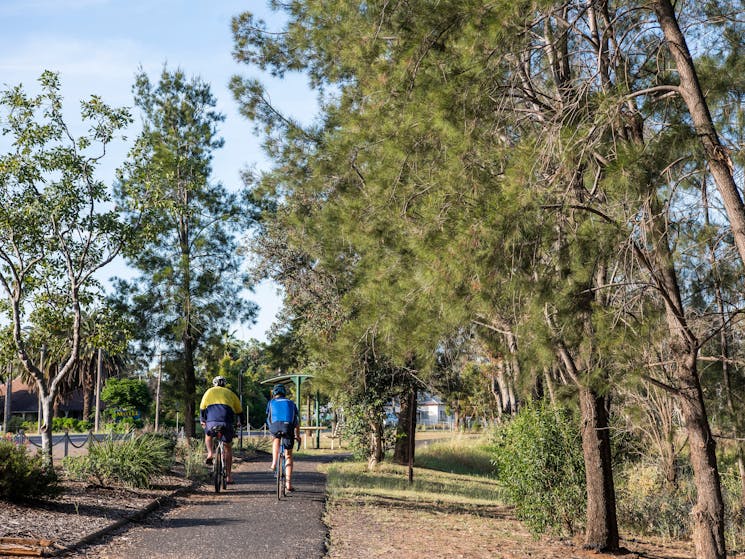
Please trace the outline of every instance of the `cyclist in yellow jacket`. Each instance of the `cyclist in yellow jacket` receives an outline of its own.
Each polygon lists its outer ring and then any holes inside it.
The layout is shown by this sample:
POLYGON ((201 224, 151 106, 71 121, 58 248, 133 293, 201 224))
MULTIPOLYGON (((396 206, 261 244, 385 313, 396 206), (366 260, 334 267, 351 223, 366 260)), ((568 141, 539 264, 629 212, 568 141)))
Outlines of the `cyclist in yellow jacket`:
POLYGON ((207 450, 206 464, 211 465, 213 461, 212 446, 212 439, 214 435, 214 429, 221 425, 225 440, 226 483, 233 483, 232 474, 232 440, 235 435, 234 425, 237 421, 240 427, 243 413, 240 401, 237 395, 226 387, 226 379, 220 375, 213 379, 213 386, 204 393, 200 405, 200 421, 205 433, 205 443, 207 450))

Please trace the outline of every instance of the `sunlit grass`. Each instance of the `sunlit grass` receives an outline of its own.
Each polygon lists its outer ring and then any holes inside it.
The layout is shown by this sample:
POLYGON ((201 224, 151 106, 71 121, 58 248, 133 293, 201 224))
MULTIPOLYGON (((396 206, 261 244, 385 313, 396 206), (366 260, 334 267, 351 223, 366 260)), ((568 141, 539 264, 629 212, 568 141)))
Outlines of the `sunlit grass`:
POLYGON ((445 441, 432 443, 417 449, 415 455, 416 465, 423 468, 445 472, 473 475, 492 476, 494 472, 494 468, 491 463, 487 437, 480 437, 456 436, 445 441))
POLYGON ((493 505, 501 502, 499 484, 490 477, 491 468, 484 440, 464 437, 441 443, 433 443, 429 446, 417 449, 415 466, 413 472, 413 484, 408 482, 408 467, 385 462, 370 471, 365 463, 359 462, 331 463, 323 469, 327 474, 327 488, 331 499, 377 500, 381 499, 410 502, 456 504, 463 506, 493 505))

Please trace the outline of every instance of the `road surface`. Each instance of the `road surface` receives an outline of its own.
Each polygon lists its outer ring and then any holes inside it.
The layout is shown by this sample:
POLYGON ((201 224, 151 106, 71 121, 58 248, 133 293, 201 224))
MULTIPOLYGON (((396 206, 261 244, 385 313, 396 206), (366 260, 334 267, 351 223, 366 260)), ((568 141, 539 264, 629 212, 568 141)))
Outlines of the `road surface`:
POLYGON ((320 462, 329 458, 307 457, 297 459, 293 479, 296 490, 278 503, 276 495, 276 482, 269 468, 271 458, 262 455, 259 459, 238 464, 234 472, 235 483, 225 492, 216 495, 212 487, 205 485, 196 493, 180 498, 176 506, 152 514, 142 525, 126 528, 96 544, 65 555, 64 557, 108 559, 130 559, 134 558, 175 559, 225 558, 243 556, 259 559, 320 559, 325 555, 327 530, 322 520, 325 497, 325 475, 317 471, 320 462))

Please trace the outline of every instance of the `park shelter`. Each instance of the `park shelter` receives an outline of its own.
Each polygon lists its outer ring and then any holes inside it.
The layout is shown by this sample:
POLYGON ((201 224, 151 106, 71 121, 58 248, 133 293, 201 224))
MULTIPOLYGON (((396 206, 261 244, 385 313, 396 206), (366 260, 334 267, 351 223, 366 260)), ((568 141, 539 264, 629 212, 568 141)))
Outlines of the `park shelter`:
MULTIPOLYGON (((302 386, 304 382, 312 377, 312 375, 306 374, 286 374, 273 377, 262 381, 261 384, 272 386, 278 384, 282 384, 286 386, 293 386, 295 389, 295 403, 300 411, 302 408, 302 386)), ((314 405, 315 425, 309 425, 301 426, 301 430, 305 431, 307 437, 311 432, 315 432, 315 448, 320 448, 320 432, 321 428, 319 394, 317 390, 314 395, 314 405)), ((312 419, 308 417, 309 423, 312 419)))

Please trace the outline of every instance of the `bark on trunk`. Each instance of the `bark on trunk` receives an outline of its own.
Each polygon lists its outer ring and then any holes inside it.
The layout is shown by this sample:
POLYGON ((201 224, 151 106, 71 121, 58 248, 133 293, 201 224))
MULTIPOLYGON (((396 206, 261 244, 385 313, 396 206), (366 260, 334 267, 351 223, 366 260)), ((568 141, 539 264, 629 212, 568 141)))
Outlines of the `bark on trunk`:
POLYGON ((38 396, 40 400, 42 414, 40 431, 41 441, 41 450, 42 462, 45 469, 49 469, 53 468, 52 442, 52 428, 53 408, 54 394, 40 394, 38 396))
POLYGON ((416 390, 412 388, 402 395, 401 402, 401 407, 396 434, 396 440, 393 459, 395 463, 402 465, 409 465, 410 446, 409 433, 412 432, 415 439, 416 427, 416 390), (410 419, 413 419, 414 425, 410 425, 410 419), (414 409, 412 414, 412 405, 414 409))
POLYGON ((190 339, 184 340, 184 355, 185 359, 184 376, 184 430, 185 436, 189 439, 194 438, 196 434, 195 420, 196 410, 196 403, 195 399, 196 389, 196 381, 193 350, 192 344, 190 339))
POLYGON ((581 419, 581 432, 587 489, 587 513, 585 533, 585 547, 597 550, 614 551, 619 550, 619 541, 617 523, 615 493, 612 468, 607 408, 605 399, 599 396, 586 386, 581 373, 568 349, 560 343, 558 349, 558 355, 563 364, 567 374, 572 378, 579 391, 581 419))
POLYGON ((91 393, 86 387, 83 391, 83 401, 82 420, 88 420, 90 416, 91 399, 91 393))
POLYGON ((587 524, 585 536, 585 547, 600 551, 614 551, 619 549, 619 539, 616 512, 615 491, 611 463, 611 450, 607 406, 607 399, 586 388, 580 388, 579 393, 582 421, 581 433, 587 486, 587 524))
POLYGON ((371 432, 370 433, 370 455, 368 461, 368 469, 374 469, 384 458, 382 439, 383 441, 383 430, 381 422, 377 420, 374 420, 369 423, 371 432))
POLYGON ((724 534, 724 509, 715 451, 715 442, 710 429, 696 367, 696 354, 692 351, 687 359, 679 364, 678 377, 681 386, 679 400, 683 419, 687 429, 695 483, 697 490, 697 502, 692 511, 693 525, 693 538, 697 559, 725 559, 726 553, 724 534))

